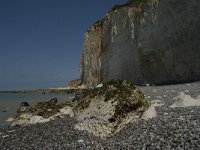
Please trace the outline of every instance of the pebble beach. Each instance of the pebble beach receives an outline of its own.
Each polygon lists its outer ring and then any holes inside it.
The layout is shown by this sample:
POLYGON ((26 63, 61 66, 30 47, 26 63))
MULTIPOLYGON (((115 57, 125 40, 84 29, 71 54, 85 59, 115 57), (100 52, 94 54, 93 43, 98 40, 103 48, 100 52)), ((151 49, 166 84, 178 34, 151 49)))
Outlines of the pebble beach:
POLYGON ((25 150, 29 149, 33 150, 44 149, 67 149, 71 150, 78 149, 97 149, 108 150, 113 149, 117 150, 124 149, 166 149, 200 149, 200 106, 199 106, 171 107, 174 103, 174 98, 178 96, 181 92, 194 98, 200 101, 197 97, 200 95, 200 82, 195 82, 193 83, 163 86, 138 86, 138 87, 150 102, 160 104, 155 107, 156 112, 156 116, 150 119, 141 119, 133 123, 127 124, 125 128, 112 137, 106 139, 102 139, 84 131, 75 130, 74 127, 76 120, 67 116, 58 118, 47 123, 24 126, 11 126, 0 128, 0 149, 5 150, 16 149, 25 150))

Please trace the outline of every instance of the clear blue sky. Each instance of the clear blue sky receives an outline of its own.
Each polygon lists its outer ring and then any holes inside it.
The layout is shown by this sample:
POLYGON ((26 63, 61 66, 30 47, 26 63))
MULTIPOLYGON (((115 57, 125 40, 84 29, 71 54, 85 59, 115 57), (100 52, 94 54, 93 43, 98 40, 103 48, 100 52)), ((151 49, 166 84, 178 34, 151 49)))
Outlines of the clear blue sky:
POLYGON ((56 87, 61 87, 66 85, 69 80, 79 78, 79 72, 80 54, 82 50, 83 34, 91 24, 104 17, 107 11, 116 4, 123 4, 128 0, 0 0, 0 90, 28 89, 32 89, 56 87))

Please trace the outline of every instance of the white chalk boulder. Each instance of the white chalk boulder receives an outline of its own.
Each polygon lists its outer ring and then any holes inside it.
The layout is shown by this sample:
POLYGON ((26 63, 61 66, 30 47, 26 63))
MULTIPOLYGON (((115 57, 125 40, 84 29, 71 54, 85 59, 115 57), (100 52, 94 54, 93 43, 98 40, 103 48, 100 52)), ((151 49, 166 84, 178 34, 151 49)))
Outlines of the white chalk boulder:
POLYGON ((111 136, 122 129, 124 125, 135 119, 139 119, 142 115, 144 111, 148 109, 149 103, 144 99, 144 95, 134 86, 130 83, 124 80, 112 80, 101 87, 93 89, 86 90, 82 95, 75 99, 77 100, 77 104, 74 108, 75 117, 78 122, 75 126, 75 129, 85 130, 97 136, 105 138, 111 136))

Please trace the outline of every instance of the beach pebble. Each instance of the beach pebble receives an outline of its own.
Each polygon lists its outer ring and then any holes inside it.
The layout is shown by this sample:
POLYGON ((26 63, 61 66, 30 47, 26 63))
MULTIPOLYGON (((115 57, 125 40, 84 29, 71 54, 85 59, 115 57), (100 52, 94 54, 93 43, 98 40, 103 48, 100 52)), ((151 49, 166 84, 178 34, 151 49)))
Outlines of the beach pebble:
POLYGON ((9 130, 11 131, 7 131, 10 133, 15 132, 15 130, 9 130))
POLYGON ((156 91, 158 90, 153 90, 154 93, 158 92, 156 91))
POLYGON ((11 117, 10 117, 5 121, 8 122, 13 122, 15 119, 11 117))
POLYGON ((157 96, 158 99, 161 99, 163 97, 161 96, 157 96))
POLYGON ((8 137, 10 135, 5 135, 1 136, 2 139, 4 139, 8 137))
POLYGON ((83 143, 84 141, 85 140, 81 139, 77 141, 80 143, 83 143))

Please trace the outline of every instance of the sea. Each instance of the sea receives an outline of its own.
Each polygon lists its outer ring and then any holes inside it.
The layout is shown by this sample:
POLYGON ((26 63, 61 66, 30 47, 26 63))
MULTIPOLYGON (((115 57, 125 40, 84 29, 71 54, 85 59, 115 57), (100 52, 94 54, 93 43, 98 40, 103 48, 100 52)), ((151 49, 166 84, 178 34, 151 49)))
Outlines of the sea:
POLYGON ((7 121, 10 118, 15 118, 16 114, 17 114, 17 110, 19 107, 21 102, 28 102, 30 105, 34 105, 39 102, 47 101, 51 99, 56 97, 58 99, 58 103, 60 103, 73 100, 74 95, 72 94, 37 94, 19 93, 0 93, 0 127, 3 127, 8 125, 12 123, 7 121))

